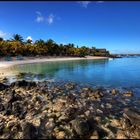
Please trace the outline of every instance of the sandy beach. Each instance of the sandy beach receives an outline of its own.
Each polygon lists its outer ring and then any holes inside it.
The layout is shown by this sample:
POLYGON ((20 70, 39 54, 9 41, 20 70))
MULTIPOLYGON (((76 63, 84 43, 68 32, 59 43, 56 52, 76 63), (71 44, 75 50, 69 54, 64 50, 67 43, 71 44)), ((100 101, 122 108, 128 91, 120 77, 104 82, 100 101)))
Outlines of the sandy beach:
POLYGON ((41 58, 26 58, 23 60, 17 60, 7 61, 1 60, 0 63, 0 70, 1 68, 5 68, 15 65, 23 64, 32 63, 47 62, 54 61, 61 61, 76 60, 84 60, 88 59, 86 60, 94 59, 92 60, 104 59, 108 59, 108 57, 104 57, 92 56, 86 56, 85 58, 79 57, 64 57, 60 58, 62 57, 58 58, 60 57, 54 58, 43 58, 45 57, 41 58))

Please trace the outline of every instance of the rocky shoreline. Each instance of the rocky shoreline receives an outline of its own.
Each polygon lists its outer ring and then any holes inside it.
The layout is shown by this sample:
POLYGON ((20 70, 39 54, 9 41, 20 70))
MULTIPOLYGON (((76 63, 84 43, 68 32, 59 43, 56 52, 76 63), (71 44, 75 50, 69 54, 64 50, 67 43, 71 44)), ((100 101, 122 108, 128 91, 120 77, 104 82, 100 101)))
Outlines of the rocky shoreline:
POLYGON ((129 139, 131 138, 136 139, 140 139, 140 99, 134 100, 134 93, 130 91, 123 93, 116 89, 111 89, 109 90, 102 88, 81 87, 77 84, 71 82, 63 84, 50 82, 46 81, 40 82, 34 82, 22 80, 14 82, 8 85, 1 82, 0 85, 0 138, 3 139, 35 139, 33 138, 42 139, 75 139, 73 138, 79 139, 83 138, 88 139, 129 139))

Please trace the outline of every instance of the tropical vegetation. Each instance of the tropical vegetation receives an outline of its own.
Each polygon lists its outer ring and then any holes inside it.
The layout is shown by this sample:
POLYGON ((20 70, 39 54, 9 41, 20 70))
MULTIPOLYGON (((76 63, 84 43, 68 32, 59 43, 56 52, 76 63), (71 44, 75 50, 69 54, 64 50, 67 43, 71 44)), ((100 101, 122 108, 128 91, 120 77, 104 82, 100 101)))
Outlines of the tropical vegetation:
POLYGON ((25 41, 24 40, 22 36, 18 34, 14 34, 12 39, 8 40, 4 40, 3 38, 0 38, 0 56, 16 56, 20 55, 25 56, 35 56, 39 55, 44 56, 76 56, 83 57, 87 55, 98 56, 108 56, 111 54, 105 49, 97 49, 94 47, 80 46, 82 47, 75 46, 74 44, 70 43, 66 45, 62 44, 57 44, 54 40, 50 39, 46 41, 45 41, 41 39, 37 40, 34 42, 30 39, 29 39, 25 41))

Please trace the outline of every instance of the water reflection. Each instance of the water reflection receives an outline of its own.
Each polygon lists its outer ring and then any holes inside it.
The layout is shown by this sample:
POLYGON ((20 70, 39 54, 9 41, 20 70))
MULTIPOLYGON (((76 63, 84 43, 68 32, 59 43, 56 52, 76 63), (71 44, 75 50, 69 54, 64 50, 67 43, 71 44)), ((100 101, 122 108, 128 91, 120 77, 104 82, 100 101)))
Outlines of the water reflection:
MULTIPOLYGON (((86 70, 87 68, 87 66, 92 65, 100 66, 104 67, 104 65, 109 61, 105 59, 106 60, 85 60, 69 61, 64 61, 54 62, 40 63, 30 64, 22 65, 18 65, 10 68, 9 71, 13 71, 12 72, 17 74, 19 73, 29 73, 32 78, 33 75, 31 74, 35 74, 39 78, 49 77, 52 78, 56 76, 58 72, 59 73, 63 71, 72 72, 78 69, 81 69, 86 70)), ((61 74, 64 76, 64 73, 61 74)), ((27 75, 28 78, 28 74, 27 75)))

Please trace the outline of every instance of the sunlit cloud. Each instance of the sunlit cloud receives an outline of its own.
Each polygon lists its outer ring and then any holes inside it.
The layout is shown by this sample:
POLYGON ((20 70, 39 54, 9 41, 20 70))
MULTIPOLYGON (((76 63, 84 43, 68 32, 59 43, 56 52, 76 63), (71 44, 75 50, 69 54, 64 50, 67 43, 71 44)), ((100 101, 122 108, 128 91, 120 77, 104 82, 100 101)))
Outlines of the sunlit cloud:
POLYGON ((33 40, 31 36, 29 36, 25 39, 28 40, 33 40))
POLYGON ((50 25, 55 22, 53 21, 56 19, 57 20, 61 20, 61 18, 59 17, 54 16, 54 14, 52 14, 52 13, 47 16, 43 16, 41 12, 40 11, 36 11, 37 16, 36 17, 36 22, 41 23, 41 22, 44 23, 48 23, 50 25))
POLYGON ((43 17, 41 12, 37 11, 36 10, 37 17, 36 18, 36 22, 41 23, 39 22, 44 22, 45 18, 43 17))
POLYGON ((52 14, 50 14, 47 19, 47 21, 50 25, 51 24, 54 22, 54 15, 52 14))

